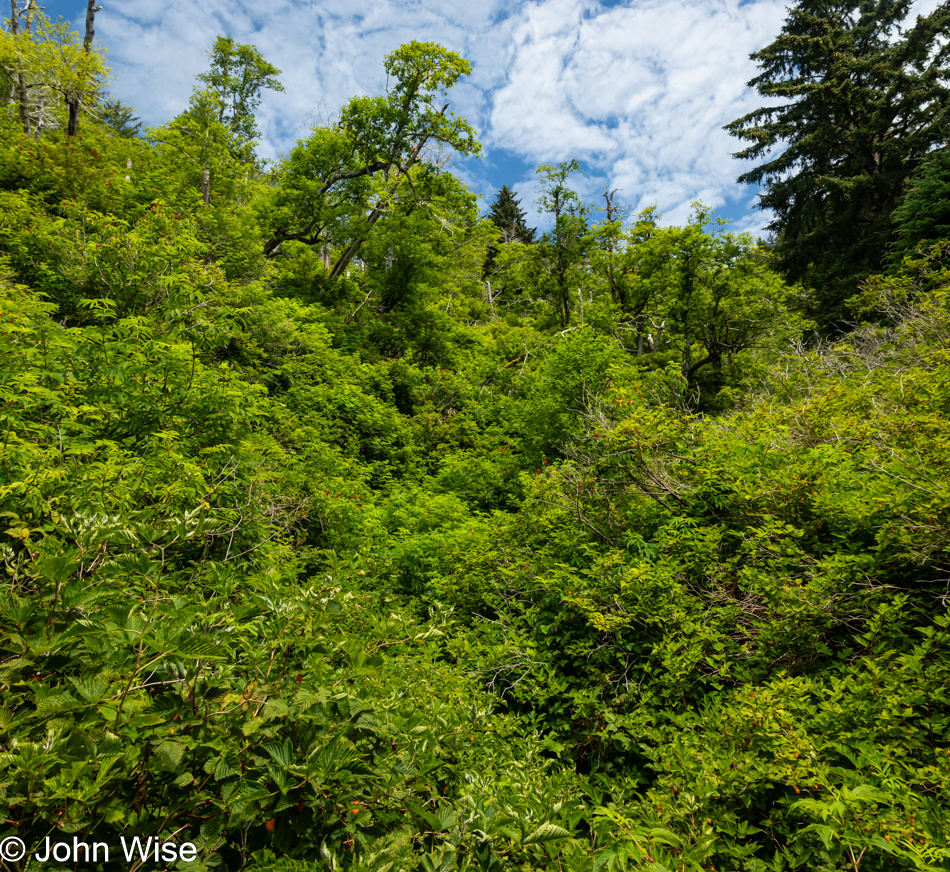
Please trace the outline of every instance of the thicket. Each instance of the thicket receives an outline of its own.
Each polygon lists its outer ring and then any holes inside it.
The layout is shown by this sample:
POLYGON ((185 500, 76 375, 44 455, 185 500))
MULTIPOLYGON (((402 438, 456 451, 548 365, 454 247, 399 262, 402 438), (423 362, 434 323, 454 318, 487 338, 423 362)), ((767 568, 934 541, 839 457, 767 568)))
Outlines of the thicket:
POLYGON ((100 67, 35 13, 32 32, 4 33, 0 61, 12 99, 0 111, 0 508, 4 581, 0 609, 0 838, 108 841, 136 834, 196 843, 199 855, 180 869, 333 870, 937 870, 950 868, 950 628, 947 549, 950 538, 950 247, 922 225, 944 164, 935 156, 902 206, 907 238, 928 241, 890 273, 854 285, 849 310, 864 323, 835 344, 811 341, 814 296, 776 273, 770 248, 728 228, 699 203, 686 227, 663 227, 653 209, 626 221, 610 200, 600 215, 569 186, 576 161, 538 170, 548 229, 535 238, 510 190, 483 219, 476 199, 427 148, 439 144, 477 153, 472 129, 446 111, 441 94, 469 69, 458 55, 415 42, 387 57, 390 93, 351 100, 333 126, 317 128, 276 165, 263 166, 253 153, 253 101, 279 74, 251 48, 220 39, 186 113, 138 138, 131 109, 101 93, 100 67), (85 112, 74 136, 54 82, 71 82, 85 112), (231 62, 258 72, 258 91, 236 91, 231 62))

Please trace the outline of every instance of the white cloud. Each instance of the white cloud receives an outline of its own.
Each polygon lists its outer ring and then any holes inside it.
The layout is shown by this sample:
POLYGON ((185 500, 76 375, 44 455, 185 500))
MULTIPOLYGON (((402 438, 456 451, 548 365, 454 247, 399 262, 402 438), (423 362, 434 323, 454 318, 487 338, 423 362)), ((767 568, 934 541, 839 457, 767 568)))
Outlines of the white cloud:
POLYGON ((508 81, 494 93, 489 142, 512 149, 537 162, 578 158, 586 164, 588 193, 609 182, 627 203, 638 209, 656 201, 667 220, 681 222, 689 216, 691 200, 702 199, 714 208, 740 193, 734 180, 740 170, 730 154, 738 148, 721 126, 750 110, 758 99, 744 86, 755 70, 747 55, 768 41, 779 29, 785 12, 781 0, 765 0, 740 7, 736 0, 648 0, 598 11, 578 0, 530 6, 512 39, 508 81))
MULTIPOLYGON (((107 7, 97 19, 97 35, 108 45, 118 93, 137 105, 147 123, 159 123, 184 109, 196 75, 207 66, 205 52, 219 33, 253 44, 283 72, 284 94, 266 94, 259 115, 265 157, 286 151, 314 120, 332 113, 354 94, 376 92, 384 85, 383 55, 410 39, 439 42, 473 61, 473 76, 452 93, 453 108, 480 130, 488 155, 508 154, 525 167, 577 158, 586 164, 581 183, 583 195, 597 198, 608 180, 632 209, 656 202, 666 221, 684 222, 696 198, 715 208, 729 202, 747 203, 751 191, 734 180, 745 168, 730 156, 742 146, 721 128, 761 103, 745 84, 756 72, 747 55, 771 41, 781 28, 787 0, 630 0, 624 5, 605 6, 594 0, 274 0, 265 6, 246 0, 129 0, 107 7)), ((490 178, 488 168, 466 161, 458 167, 463 176, 486 195, 511 178, 490 178)), ((536 183, 529 176, 518 189, 528 206, 536 183)), ((741 223, 755 229, 764 225, 764 216, 747 212, 741 223)), ((930 11, 940 0, 920 0, 914 11, 930 11)))

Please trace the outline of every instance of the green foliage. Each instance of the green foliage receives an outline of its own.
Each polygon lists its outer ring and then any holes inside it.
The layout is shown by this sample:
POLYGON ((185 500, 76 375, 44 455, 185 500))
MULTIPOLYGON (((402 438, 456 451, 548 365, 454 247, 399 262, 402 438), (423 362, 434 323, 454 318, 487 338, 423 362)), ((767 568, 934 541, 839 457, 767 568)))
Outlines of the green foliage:
POLYGON ((211 91, 196 90, 190 99, 188 110, 161 128, 149 130, 149 138, 163 145, 167 154, 176 156, 179 166, 175 175, 186 173, 189 188, 201 193, 203 184, 203 173, 208 172, 209 204, 213 197, 219 197, 225 202, 231 202, 238 197, 238 187, 248 176, 247 165, 252 159, 252 144, 217 119, 223 109, 219 95, 211 91))
POLYGON ((232 38, 219 36, 209 53, 210 69, 197 77, 217 98, 217 122, 225 127, 242 142, 251 142, 259 136, 254 114, 262 99, 261 92, 266 89, 281 92, 285 90, 277 78, 281 71, 270 64, 252 45, 237 45, 232 38))
MULTIPOLYGON (((520 207, 520 202, 508 186, 503 185, 491 206, 488 218, 499 232, 501 242, 507 244, 514 242, 529 244, 535 240, 536 229, 528 227, 525 220, 527 214, 520 207)), ((492 245, 488 250, 483 270, 484 275, 494 280, 497 270, 495 259, 498 253, 498 248, 492 245)), ((493 303, 490 281, 487 285, 489 300, 493 303)))
MULTIPOLYGON (((68 114, 63 104, 92 107, 97 103, 108 71, 101 52, 86 50, 78 34, 62 21, 50 22, 41 8, 31 1, 21 13, 22 21, 0 32, 0 77, 13 97, 0 112, 4 114, 16 112, 20 128, 25 135, 39 139, 44 132, 66 128, 68 114)), ((74 121, 78 126, 78 113, 74 121)))
POLYGON ((104 99, 99 109, 99 119, 101 123, 110 128, 118 135, 125 138, 136 137, 140 135, 142 125, 139 119, 135 114, 135 107, 127 104, 119 98, 109 97, 104 99))
POLYGON ((948 621, 939 567, 944 544, 946 414, 946 274, 903 317, 893 336, 805 356, 771 376, 769 391, 742 413, 718 419, 688 418, 668 407, 662 382, 615 383, 588 412, 588 432, 574 435, 565 459, 538 470, 518 517, 500 527, 491 544, 475 537, 439 595, 492 623, 476 621, 486 636, 477 658, 491 686, 548 737, 549 746, 587 772, 606 841, 603 863, 623 863, 625 856, 657 863, 750 868, 845 868, 864 851, 863 868, 939 869, 947 862, 946 788, 950 716, 943 675, 948 621))
POLYGON ((296 145, 279 176, 273 202, 266 207, 274 233, 264 248, 273 257, 284 242, 293 241, 320 247, 341 246, 343 250, 330 271, 334 277, 342 274, 382 214, 404 199, 418 197, 409 183, 410 173, 429 141, 464 154, 477 154, 480 148, 470 124, 432 102, 470 71, 470 64, 459 55, 434 44, 413 41, 387 56, 384 66, 392 82, 385 97, 354 97, 343 107, 338 125, 316 128, 311 136, 296 145))
POLYGON ((198 845, 198 859, 177 868, 330 872, 673 870, 942 870, 950 863, 950 626, 946 594, 950 453, 950 280, 945 242, 914 253, 895 274, 869 279, 850 303, 875 319, 835 345, 803 351, 797 295, 770 267, 769 252, 698 207, 685 227, 662 227, 652 209, 625 226, 611 200, 601 224, 568 184, 577 162, 540 168, 552 227, 537 244, 505 240, 458 179, 418 157, 429 138, 474 151, 470 129, 432 101, 469 69, 462 58, 437 46, 412 43, 389 56, 390 93, 348 103, 340 125, 316 130, 263 180, 247 161, 245 133, 228 126, 218 93, 197 91, 187 112, 140 140, 101 123, 76 136, 28 137, 13 113, 0 124, 0 541, 0 796, 8 806, 0 840, 167 838, 198 845))
POLYGON ((878 0, 868 3, 827 3, 803 0, 791 7, 781 34, 773 43, 750 56, 758 63, 761 73, 749 83, 761 96, 785 102, 756 110, 726 126, 727 131, 751 144, 735 156, 746 159, 760 159, 777 146, 785 149, 739 179, 766 186, 759 205, 775 213, 769 228, 776 234, 776 249, 783 272, 792 280, 804 281, 815 290, 812 314, 826 331, 841 330, 845 299, 853 294, 860 280, 879 269, 894 237, 891 218, 907 179, 931 148, 944 139, 948 47, 943 37, 950 23, 950 11, 943 3, 931 13, 905 25, 911 4, 906 0, 878 0))
MULTIPOLYGON (((582 170, 579 161, 573 160, 555 166, 543 165, 536 170, 539 177, 539 213, 548 213, 553 224, 552 229, 542 235, 537 246, 537 267, 540 273, 538 281, 553 303, 560 326, 565 329, 571 322, 572 291, 579 281, 579 272, 591 244, 587 223, 588 210, 581 202, 578 194, 566 185, 570 176, 582 170)), ((583 290, 579 290, 579 299, 583 301, 583 290)))
POLYGON ((525 222, 526 214, 520 207, 520 201, 516 199, 513 190, 503 185, 491 206, 488 218, 501 231, 504 242, 518 241, 525 243, 533 242, 536 231, 528 227, 525 222))
POLYGON ((910 181, 909 187, 893 215, 896 239, 894 260, 899 261, 901 256, 912 253, 919 247, 950 238, 950 163, 950 150, 945 148, 930 153, 923 159, 910 181))
POLYGON ((647 352, 660 361, 677 360, 694 404, 708 408, 723 388, 749 382, 760 371, 761 350, 790 348, 809 324, 791 311, 796 295, 767 264, 767 257, 750 235, 726 232, 722 220, 713 221, 707 209, 697 203, 690 221, 685 228, 656 228, 651 214, 644 215, 628 235, 617 240, 613 251, 599 254, 600 268, 609 274, 622 315, 621 325, 634 332, 637 356, 647 352))

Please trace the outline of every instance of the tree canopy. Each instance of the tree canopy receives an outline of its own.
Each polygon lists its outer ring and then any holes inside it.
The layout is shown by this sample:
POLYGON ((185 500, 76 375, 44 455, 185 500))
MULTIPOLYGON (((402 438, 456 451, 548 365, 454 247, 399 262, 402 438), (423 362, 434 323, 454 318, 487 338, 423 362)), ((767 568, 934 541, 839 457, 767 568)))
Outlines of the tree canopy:
POLYGON ((931 152, 922 159, 893 217, 895 231, 892 258, 897 262, 920 247, 950 238, 950 150, 946 146, 938 150, 931 152))
POLYGON ((282 183, 271 206, 273 231, 265 247, 268 257, 277 253, 283 242, 292 241, 321 247, 346 240, 342 254, 331 267, 332 277, 342 274, 379 219, 396 204, 407 199, 422 203, 412 179, 412 170, 423 161, 425 148, 449 147, 462 154, 477 154, 481 148, 469 123, 448 112, 448 102, 439 105, 438 97, 471 71, 470 63, 457 54, 432 43, 410 42, 387 56, 384 66, 390 82, 385 96, 352 98, 342 110, 337 125, 317 128, 291 151, 282 173, 282 183))
POLYGON ((839 330, 847 313, 844 304, 862 278, 879 269, 894 237, 892 217, 909 176, 932 147, 943 140, 950 103, 950 45, 945 37, 950 27, 950 6, 942 2, 934 12, 907 23, 911 0, 875 0, 861 3, 800 0, 792 6, 778 39, 752 55, 761 71, 748 85, 771 102, 726 126, 727 131, 751 144, 735 156, 744 160, 769 159, 739 177, 740 181, 764 186, 758 205, 774 214, 770 224, 781 269, 792 280, 807 282, 814 290, 812 313, 826 330, 839 330))
POLYGON ((142 124, 139 117, 135 115, 136 108, 127 104, 119 98, 109 97, 102 101, 99 113, 100 120, 121 136, 129 138, 137 136, 141 133, 142 124))
POLYGON ((503 241, 508 242, 516 241, 524 243, 530 243, 534 241, 536 230, 527 226, 526 219, 526 212, 520 206, 520 200, 516 198, 515 193, 506 185, 502 185, 489 210, 489 217, 493 224, 501 231, 503 241))
POLYGON ((260 104, 263 90, 283 92, 284 88, 278 78, 281 71, 268 62, 253 45, 238 45, 232 38, 219 36, 209 52, 210 69, 196 77, 217 99, 217 121, 226 127, 241 140, 248 141, 256 139, 258 134, 254 112, 260 104))

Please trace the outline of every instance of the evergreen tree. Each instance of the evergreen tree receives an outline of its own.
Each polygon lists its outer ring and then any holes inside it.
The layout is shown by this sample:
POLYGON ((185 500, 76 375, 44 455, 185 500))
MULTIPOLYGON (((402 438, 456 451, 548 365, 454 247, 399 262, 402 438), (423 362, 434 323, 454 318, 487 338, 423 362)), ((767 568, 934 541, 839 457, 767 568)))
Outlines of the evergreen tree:
POLYGON ((911 181, 908 191, 893 216, 895 231, 894 259, 899 262, 902 256, 912 252, 919 247, 945 240, 950 239, 950 149, 945 147, 928 155, 923 161, 911 181))
POLYGON ((725 129, 752 144, 735 156, 746 160, 764 157, 772 148, 785 146, 781 152, 740 177, 741 181, 765 186, 758 205, 775 213, 769 228, 775 233, 780 266, 789 278, 805 282, 815 290, 813 314, 826 331, 833 331, 843 320, 844 304, 863 276, 878 270, 893 236, 891 217, 909 175, 941 136, 938 129, 950 103, 947 62, 950 46, 945 38, 950 26, 950 3, 944 2, 933 12, 904 27, 911 0, 847 0, 800 0, 790 11, 780 36, 770 45, 751 55, 762 72, 748 84, 773 103, 732 122, 725 129))
POLYGON ((534 241, 536 230, 528 227, 525 220, 526 212, 520 208, 520 200, 515 198, 515 193, 507 185, 503 185, 492 204, 489 214, 490 220, 501 230, 504 242, 516 241, 529 244, 534 241))
POLYGON ((113 97, 107 97, 100 106, 100 120, 122 138, 134 138, 140 134, 142 124, 139 118, 134 114, 136 108, 125 103, 121 99, 113 97))

